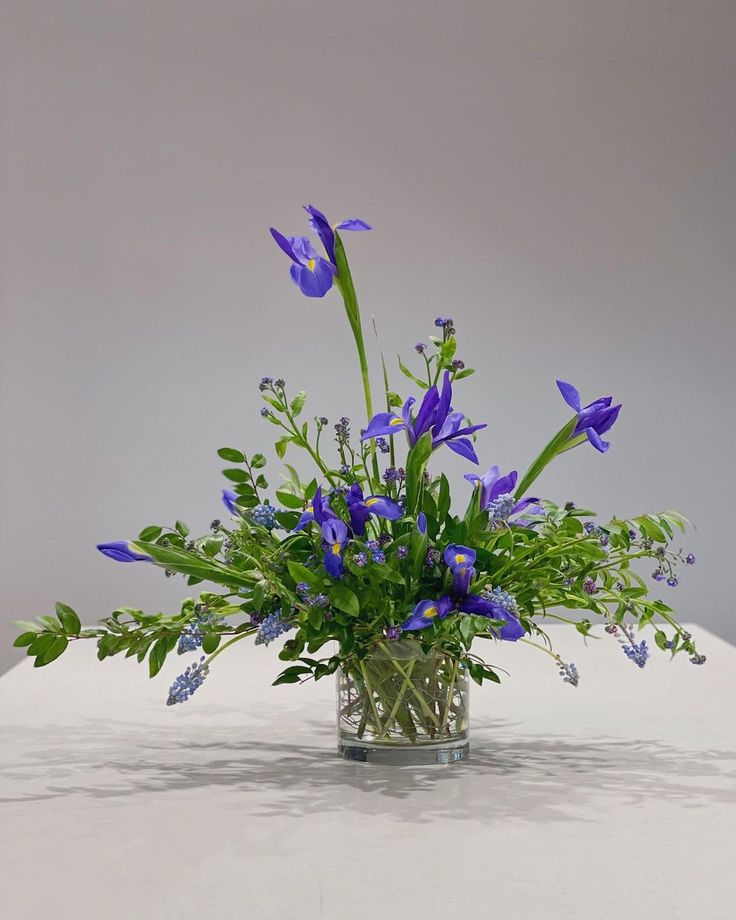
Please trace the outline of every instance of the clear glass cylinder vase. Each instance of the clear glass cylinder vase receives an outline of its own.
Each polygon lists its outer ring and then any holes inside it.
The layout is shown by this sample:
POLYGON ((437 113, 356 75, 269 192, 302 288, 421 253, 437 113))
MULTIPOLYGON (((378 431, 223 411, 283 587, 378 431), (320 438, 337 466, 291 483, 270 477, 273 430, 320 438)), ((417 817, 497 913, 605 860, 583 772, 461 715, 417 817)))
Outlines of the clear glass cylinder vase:
POLYGON ((337 673, 337 717, 338 753, 346 759, 403 765, 454 762, 466 756, 469 750, 469 682, 466 668, 456 659, 438 650, 423 651, 418 639, 383 642, 362 660, 355 659, 337 673))

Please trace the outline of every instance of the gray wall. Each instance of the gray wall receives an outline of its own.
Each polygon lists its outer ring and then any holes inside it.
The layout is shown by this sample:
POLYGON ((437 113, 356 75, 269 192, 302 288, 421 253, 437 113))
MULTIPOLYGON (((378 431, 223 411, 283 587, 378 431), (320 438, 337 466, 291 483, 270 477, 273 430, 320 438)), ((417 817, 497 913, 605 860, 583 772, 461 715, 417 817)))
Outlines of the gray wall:
MULTIPOLYGON (((10 664, 11 620, 48 611, 55 598, 74 604, 88 621, 124 603, 167 610, 185 589, 150 567, 117 565, 96 554, 95 542, 136 535, 142 525, 183 517, 199 532, 220 512, 218 445, 269 446, 273 429, 258 417, 257 381, 263 373, 283 374, 295 388, 309 388, 312 413, 358 414, 361 406, 349 336, 337 296, 308 302, 289 284, 286 262, 265 232, 272 223, 289 233, 304 229, 300 205, 313 200, 336 219, 356 214, 375 224, 376 232, 347 239, 364 312, 375 312, 390 354, 426 337, 437 313, 455 317, 465 360, 481 370, 457 396, 457 406, 490 425, 478 440, 483 463, 522 467, 565 416, 553 379, 566 375, 590 398, 613 391, 626 405, 605 458, 586 447, 565 456, 543 477, 543 493, 624 515, 674 506, 699 524, 683 545, 698 552, 698 565, 671 596, 684 616, 735 640, 731 589, 730 460, 734 453, 734 287, 736 8, 731 2, 490 0, 373 2, 166 2, 18 1, 4 4, 2 166, 2 465, 0 663, 10 664)), ((444 452, 463 499, 462 462, 444 452)))

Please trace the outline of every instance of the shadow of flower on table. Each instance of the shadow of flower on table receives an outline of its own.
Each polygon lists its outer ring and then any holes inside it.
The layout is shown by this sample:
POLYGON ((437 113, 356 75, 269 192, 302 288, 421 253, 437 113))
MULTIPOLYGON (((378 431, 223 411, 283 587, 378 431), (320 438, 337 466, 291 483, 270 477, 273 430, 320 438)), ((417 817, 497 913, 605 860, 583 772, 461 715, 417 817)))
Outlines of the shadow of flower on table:
POLYGON ((648 799, 660 799, 689 809, 709 804, 736 805, 736 752, 723 750, 691 751, 658 741, 528 735, 506 721, 475 723, 471 759, 451 766, 391 767, 342 761, 333 754, 333 729, 322 724, 301 723, 302 736, 315 739, 312 745, 272 737, 233 737, 233 730, 186 726, 145 730, 135 724, 91 722, 62 733, 57 727, 44 732, 16 729, 24 735, 22 761, 0 767, 5 793, 0 802, 29 802, 72 796, 106 800, 145 795, 169 795, 205 789, 213 796, 225 792, 244 816, 288 815, 296 818, 339 811, 383 815, 419 823, 440 817, 485 822, 513 818, 529 821, 590 821, 592 803, 597 811, 634 805, 648 799))

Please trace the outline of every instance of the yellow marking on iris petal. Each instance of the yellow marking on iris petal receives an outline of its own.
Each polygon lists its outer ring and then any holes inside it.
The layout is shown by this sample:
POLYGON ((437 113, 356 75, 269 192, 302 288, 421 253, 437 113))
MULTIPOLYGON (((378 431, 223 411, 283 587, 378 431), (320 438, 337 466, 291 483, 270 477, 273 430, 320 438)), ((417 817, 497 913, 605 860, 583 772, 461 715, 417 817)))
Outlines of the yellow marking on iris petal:
POLYGON ((456 554, 455 559, 455 564, 459 564, 464 562, 466 558, 464 554, 456 554))
POLYGON ((332 551, 334 555, 339 555, 341 550, 341 544, 339 543, 334 543, 332 547, 332 551))
POLYGON ((381 500, 378 498, 368 498, 365 502, 366 507, 369 507, 375 504, 381 500))
POLYGON ((316 261, 315 259, 309 259, 307 263, 307 266, 309 270, 313 272, 315 267, 316 261))
POLYGON ((404 424, 403 420, 399 418, 393 418, 389 423, 390 426, 395 426, 404 424))
POLYGON ((422 617, 429 619, 433 618, 438 615, 438 611, 437 607, 433 606, 428 608, 422 613, 422 617))

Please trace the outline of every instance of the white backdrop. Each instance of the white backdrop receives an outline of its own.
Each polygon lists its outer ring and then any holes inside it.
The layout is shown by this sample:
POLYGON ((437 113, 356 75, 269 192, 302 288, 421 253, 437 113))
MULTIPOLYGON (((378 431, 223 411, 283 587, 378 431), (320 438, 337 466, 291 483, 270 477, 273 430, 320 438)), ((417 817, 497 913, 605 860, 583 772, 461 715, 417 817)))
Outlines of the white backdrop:
MULTIPOLYGON (((270 447, 273 428, 259 418, 258 378, 268 372, 309 390, 311 414, 359 416, 361 401, 350 336, 336 296, 308 302, 289 284, 287 262, 266 233, 272 223, 289 234, 305 229, 300 205, 312 200, 334 219, 359 215, 375 225, 375 233, 349 236, 351 262, 364 312, 376 314, 389 355, 426 337, 436 314, 452 315, 459 329, 461 357, 480 370, 457 395, 456 405, 489 425, 477 442, 483 466, 523 467, 566 415, 553 379, 567 376, 590 398, 611 392, 625 404, 606 457, 584 447, 560 459, 538 484, 545 495, 624 515, 674 506, 700 526, 683 544, 699 556, 680 589, 661 591, 683 614, 732 639, 730 489, 734 436, 735 143, 736 8, 731 2, 486 0, 374 2, 107 0, 5 0, 2 24, 2 372, 0 665, 13 662, 11 620, 48 611, 56 598, 73 604, 88 622, 123 603, 167 610, 186 589, 151 567, 117 565, 96 553, 95 542, 135 536, 143 525, 183 518, 198 532, 221 513, 218 446, 270 447)), ((461 460, 442 455, 465 499, 461 460)))

